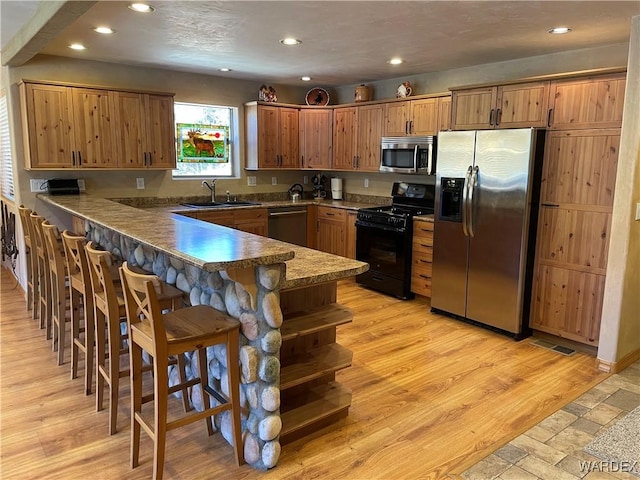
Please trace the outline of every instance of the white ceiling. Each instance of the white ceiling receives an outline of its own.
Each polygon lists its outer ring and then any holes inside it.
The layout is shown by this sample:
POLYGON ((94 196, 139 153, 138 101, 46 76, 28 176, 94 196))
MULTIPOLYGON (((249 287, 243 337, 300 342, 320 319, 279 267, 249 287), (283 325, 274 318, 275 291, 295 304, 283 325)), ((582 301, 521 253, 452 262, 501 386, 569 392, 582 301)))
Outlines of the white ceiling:
MULTIPOLYGON (((402 2, 376 1, 152 1, 156 11, 150 14, 135 13, 127 8, 128 2, 100 1, 69 25, 59 29, 56 37, 40 49, 41 53, 247 79, 278 84, 301 85, 300 76, 310 75, 315 85, 339 86, 591 47, 628 42, 632 15, 640 15, 640 1, 424 1, 402 2), (571 26, 574 31, 567 35, 550 35, 545 31, 557 25, 571 26), (98 25, 108 25, 117 31, 111 36, 98 35, 91 30, 98 25), (283 46, 278 41, 286 36, 298 37, 304 43, 294 47, 283 46), (67 48, 71 42, 83 42, 88 49, 79 53, 67 48), (406 59, 404 64, 394 67, 386 62, 395 55, 406 59), (222 74, 220 67, 232 68, 232 72, 222 74)), ((1 0, 3 48, 19 26, 19 16, 28 17, 40 1, 9 2, 1 0)))

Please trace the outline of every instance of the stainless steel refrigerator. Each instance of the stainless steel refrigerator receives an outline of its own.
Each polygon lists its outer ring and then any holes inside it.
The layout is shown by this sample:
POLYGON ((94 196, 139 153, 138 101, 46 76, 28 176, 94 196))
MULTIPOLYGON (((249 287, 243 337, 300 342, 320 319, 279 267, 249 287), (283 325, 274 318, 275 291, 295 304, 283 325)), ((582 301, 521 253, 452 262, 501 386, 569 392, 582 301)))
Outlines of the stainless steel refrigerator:
POLYGON ((545 132, 532 129, 499 130, 441 132, 438 139, 431 306, 434 311, 448 314, 491 328, 518 338, 527 336, 541 168, 545 132))

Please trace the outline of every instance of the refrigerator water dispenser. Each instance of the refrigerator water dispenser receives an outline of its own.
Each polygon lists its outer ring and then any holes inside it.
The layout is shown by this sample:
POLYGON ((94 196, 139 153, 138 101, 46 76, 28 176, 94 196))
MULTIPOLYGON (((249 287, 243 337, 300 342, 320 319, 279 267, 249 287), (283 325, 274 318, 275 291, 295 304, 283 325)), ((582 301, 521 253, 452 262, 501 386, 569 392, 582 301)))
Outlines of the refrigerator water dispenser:
POLYGON ((455 222, 462 222, 462 214, 464 178, 449 178, 443 177, 441 180, 441 192, 439 218, 441 220, 455 222))

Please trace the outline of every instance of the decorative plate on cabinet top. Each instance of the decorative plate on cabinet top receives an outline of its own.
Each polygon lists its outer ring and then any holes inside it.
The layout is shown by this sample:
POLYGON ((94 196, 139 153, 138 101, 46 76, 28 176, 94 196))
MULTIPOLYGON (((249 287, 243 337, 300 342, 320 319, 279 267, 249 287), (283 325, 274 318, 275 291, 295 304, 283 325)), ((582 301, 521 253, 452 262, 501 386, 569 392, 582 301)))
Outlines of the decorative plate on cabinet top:
POLYGON ((396 96, 398 98, 402 98, 410 96, 412 93, 412 88, 410 82, 403 82, 403 83, 399 85, 397 89, 396 96))
POLYGON ((327 91, 322 88, 317 87, 310 90, 307 94, 305 99, 307 105, 314 106, 324 106, 328 105, 329 101, 329 95, 327 91))

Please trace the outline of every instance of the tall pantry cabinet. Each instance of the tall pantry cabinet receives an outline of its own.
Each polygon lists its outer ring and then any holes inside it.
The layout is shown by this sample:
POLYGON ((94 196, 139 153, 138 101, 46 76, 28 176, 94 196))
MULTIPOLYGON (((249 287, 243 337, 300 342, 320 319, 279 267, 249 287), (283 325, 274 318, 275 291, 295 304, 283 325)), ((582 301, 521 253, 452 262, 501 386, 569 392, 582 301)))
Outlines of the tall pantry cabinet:
POLYGON ((549 122, 542 181, 530 326, 534 329, 593 346, 598 344, 618 156, 625 84, 625 74, 618 74, 584 79, 558 80, 551 83, 549 122))

